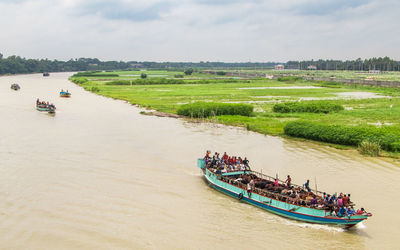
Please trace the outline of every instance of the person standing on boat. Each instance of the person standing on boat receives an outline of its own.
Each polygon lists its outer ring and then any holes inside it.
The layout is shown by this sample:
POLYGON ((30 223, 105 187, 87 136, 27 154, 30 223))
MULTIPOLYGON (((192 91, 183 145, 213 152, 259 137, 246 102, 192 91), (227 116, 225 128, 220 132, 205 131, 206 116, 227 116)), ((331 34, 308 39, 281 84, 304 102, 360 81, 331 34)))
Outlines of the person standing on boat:
POLYGON ((307 189, 308 192, 311 192, 311 190, 309 186, 309 181, 308 179, 304 185, 305 189, 307 189))
POLYGON ((288 185, 286 186, 290 188, 291 184, 291 180, 290 175, 288 175, 286 181, 284 182, 288 185))
POLYGON ((343 201, 343 205, 346 206, 349 204, 348 200, 348 196, 347 198, 346 194, 344 194, 343 201))
POLYGON ((246 156, 243 161, 243 164, 247 167, 249 167, 248 163, 249 164, 248 158, 247 160, 246 156))
POLYGON ((247 184, 247 192, 249 197, 250 197, 252 192, 251 181, 254 181, 252 180, 248 183, 247 184))

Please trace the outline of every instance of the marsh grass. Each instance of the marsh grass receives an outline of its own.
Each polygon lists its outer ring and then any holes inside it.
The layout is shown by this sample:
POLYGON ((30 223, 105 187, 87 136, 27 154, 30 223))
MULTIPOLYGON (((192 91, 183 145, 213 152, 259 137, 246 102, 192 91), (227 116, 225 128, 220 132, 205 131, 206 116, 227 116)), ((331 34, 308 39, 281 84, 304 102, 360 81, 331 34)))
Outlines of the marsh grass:
POLYGON ((358 149, 361 154, 372 156, 379 156, 381 152, 381 147, 380 143, 376 142, 372 142, 367 140, 364 140, 359 144, 358 149))

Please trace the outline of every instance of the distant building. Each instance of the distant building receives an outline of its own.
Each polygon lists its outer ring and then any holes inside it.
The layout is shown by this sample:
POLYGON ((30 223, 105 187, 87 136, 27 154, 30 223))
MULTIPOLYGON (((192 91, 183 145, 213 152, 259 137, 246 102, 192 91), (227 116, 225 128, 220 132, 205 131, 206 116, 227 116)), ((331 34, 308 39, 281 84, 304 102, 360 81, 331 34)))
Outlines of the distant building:
POLYGON ((284 65, 278 64, 280 65, 275 65, 274 68, 276 70, 283 70, 284 69, 284 65))
POLYGON ((134 68, 143 68, 144 67, 143 64, 139 64, 131 63, 130 66, 134 68))
POLYGON ((375 74, 379 74, 382 72, 379 70, 369 70, 368 73, 375 74))
POLYGON ((307 68, 307 70, 317 70, 317 67, 314 65, 309 65, 307 68))

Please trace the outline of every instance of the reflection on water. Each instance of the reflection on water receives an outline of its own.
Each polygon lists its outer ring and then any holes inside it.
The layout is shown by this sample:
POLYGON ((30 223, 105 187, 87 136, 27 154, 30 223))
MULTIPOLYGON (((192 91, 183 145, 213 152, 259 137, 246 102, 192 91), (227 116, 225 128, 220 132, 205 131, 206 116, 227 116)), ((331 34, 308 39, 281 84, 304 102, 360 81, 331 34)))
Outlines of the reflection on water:
POLYGON ((145 116, 140 115, 138 109, 124 102, 101 97, 85 91, 67 80, 69 74, 61 73, 44 78, 39 74, 8 77, 0 77, 0 112, 2 119, 0 126, 0 247, 6 249, 38 248, 43 249, 66 248, 114 249, 151 248, 175 249, 180 248, 214 248, 232 249, 277 247, 282 248, 310 248, 391 249, 399 246, 398 234, 399 216, 393 216, 393 208, 399 207, 400 203, 396 197, 399 186, 399 163, 392 160, 363 157, 352 151, 343 151, 308 143, 261 135, 238 128, 209 124, 190 123, 183 120, 145 116), (294 182, 301 184, 308 178, 319 189, 331 192, 349 192, 356 203, 372 211, 375 216, 348 232, 339 228, 297 222, 274 215, 221 194, 206 185, 195 165, 197 157, 202 156, 207 149, 248 157, 254 169, 272 175, 285 176, 290 173, 294 182), (48 100, 57 106, 57 115, 50 116, 35 110, 35 98, 48 100), (72 94, 70 100, 58 97, 59 89, 68 89, 72 94), (16 82, 22 87, 18 92, 10 90, 10 84, 16 82))

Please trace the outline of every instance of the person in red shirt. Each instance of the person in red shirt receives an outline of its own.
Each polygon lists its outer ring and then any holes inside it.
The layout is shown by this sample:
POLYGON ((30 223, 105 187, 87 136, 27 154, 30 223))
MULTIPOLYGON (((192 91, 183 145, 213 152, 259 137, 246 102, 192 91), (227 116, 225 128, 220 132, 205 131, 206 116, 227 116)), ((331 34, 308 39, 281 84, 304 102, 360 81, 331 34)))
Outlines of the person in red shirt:
POLYGON ((346 193, 343 198, 343 205, 346 206, 348 205, 349 201, 347 195, 346 197, 346 193))

